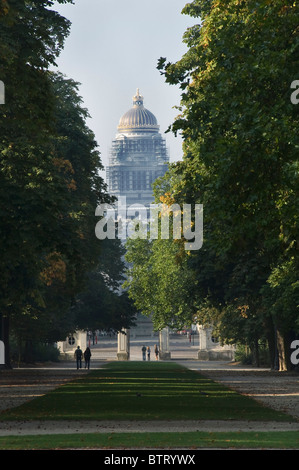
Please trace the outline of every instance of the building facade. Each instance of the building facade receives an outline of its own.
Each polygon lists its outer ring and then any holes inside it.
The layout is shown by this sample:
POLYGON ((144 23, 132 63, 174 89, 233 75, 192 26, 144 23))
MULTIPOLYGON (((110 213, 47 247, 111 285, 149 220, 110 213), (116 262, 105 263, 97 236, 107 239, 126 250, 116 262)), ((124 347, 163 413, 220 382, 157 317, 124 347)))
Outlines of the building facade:
MULTIPOLYGON (((106 169, 107 182, 109 193, 117 198, 125 196, 127 208, 133 204, 141 205, 147 207, 154 202, 153 190, 152 185, 157 178, 163 176, 167 170, 168 166, 169 158, 166 146, 166 142, 160 134, 157 119, 153 113, 144 107, 144 100, 137 89, 136 93, 133 99, 132 107, 120 118, 115 138, 112 142, 109 158, 109 164, 106 169)), ((137 322, 136 327, 131 328, 130 333, 131 337, 144 336, 154 336, 152 321, 150 318, 146 317, 139 313, 137 316, 137 322)), ((123 356, 126 354, 119 348, 118 356, 123 356)), ((119 338, 123 341, 123 335, 119 338)))
POLYGON ((152 186, 153 182, 159 177, 164 175, 167 169, 167 164, 169 160, 165 139, 163 139, 159 131, 159 126, 156 118, 153 113, 144 107, 143 99, 138 90, 133 98, 133 106, 120 119, 117 130, 116 136, 112 143, 109 158, 109 164, 106 170, 108 188, 110 194, 117 197, 121 196, 125 196, 127 205, 138 204, 143 204, 146 208, 149 204, 154 202, 152 186))

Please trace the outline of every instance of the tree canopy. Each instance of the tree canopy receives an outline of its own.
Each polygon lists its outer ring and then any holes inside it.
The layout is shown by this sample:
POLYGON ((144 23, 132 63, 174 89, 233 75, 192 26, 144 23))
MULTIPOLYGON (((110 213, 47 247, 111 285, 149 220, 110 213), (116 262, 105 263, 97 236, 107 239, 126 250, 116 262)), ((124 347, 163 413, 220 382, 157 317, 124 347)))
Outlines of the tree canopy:
MULTIPOLYGON (((0 266, 1 272, 0 295, 0 337, 4 339, 7 359, 9 364, 9 324, 16 337, 30 340, 55 341, 60 340, 79 325, 72 309, 80 292, 85 288, 88 278, 101 262, 102 244, 95 236, 95 209, 99 203, 112 201, 99 171, 102 167, 98 146, 93 133, 86 124, 88 114, 78 93, 78 83, 50 70, 63 47, 70 30, 70 22, 53 9, 53 1, 0 0, 0 29, 1 39, 0 62, 0 78, 5 85, 5 104, 0 106, 0 187, 1 209, 0 238, 0 266)), ((89 326, 88 321, 84 322, 81 317, 80 326, 84 328, 89 326)), ((72 3, 72 0, 60 0, 59 3, 72 3)), ((98 316, 104 315, 99 306, 98 316)), ((98 292, 101 297, 101 285, 98 292)), ((114 256, 119 254, 115 249, 114 256)))
MULTIPOLYGON (((172 63, 161 57, 157 67, 170 85, 178 85, 182 89, 178 116, 170 127, 170 131, 183 136, 183 160, 174 164, 158 186, 167 190, 167 197, 176 203, 204 204, 204 241, 201 249, 186 256, 188 268, 193 274, 194 281, 187 294, 199 323, 214 325, 223 342, 240 342, 248 344, 257 353, 259 340, 268 340, 273 368, 277 351, 281 371, 289 367, 291 338, 298 334, 298 308, 299 304, 298 275, 298 108, 291 103, 291 83, 297 78, 299 61, 299 8, 295 2, 275 1, 195 0, 185 6, 183 13, 198 19, 198 24, 189 28, 183 37, 188 50, 178 62, 172 63)), ((164 313, 164 324, 168 323, 168 314, 164 313)), ((131 284, 138 281, 138 272, 131 284)), ((172 290, 171 279, 167 289, 172 290)), ((153 252, 148 259, 154 260, 153 252)), ((159 274, 163 276, 163 266, 159 274)))
POLYGON ((291 335, 298 331, 298 306, 299 302, 297 245, 298 227, 298 149, 298 109, 290 101, 290 87, 298 72, 299 50, 298 7, 295 3, 233 0, 207 2, 196 0, 186 5, 183 12, 199 19, 201 23, 188 29, 183 38, 189 49, 180 61, 172 64, 161 58, 158 66, 169 84, 179 84, 182 90, 181 112, 171 127, 174 132, 181 132, 184 140, 184 161, 174 166, 174 170, 181 178, 181 185, 172 191, 172 197, 195 202, 199 200, 204 204, 204 245, 201 251, 190 258, 190 265, 197 274, 196 293, 200 304, 207 299, 218 309, 223 327, 230 318, 230 327, 221 329, 225 340, 239 340, 241 333, 231 324, 242 323, 242 339, 251 343, 264 335, 270 337, 275 333, 283 340, 278 349, 281 369, 287 367, 291 335))

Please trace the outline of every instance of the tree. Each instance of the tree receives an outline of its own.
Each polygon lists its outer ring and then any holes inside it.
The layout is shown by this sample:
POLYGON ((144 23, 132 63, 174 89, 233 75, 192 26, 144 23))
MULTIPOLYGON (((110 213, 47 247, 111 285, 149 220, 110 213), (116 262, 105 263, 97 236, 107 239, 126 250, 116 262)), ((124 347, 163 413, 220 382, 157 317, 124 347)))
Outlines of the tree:
MULTIPOLYGON (((165 58, 160 59, 158 66, 169 84, 179 84, 182 90, 181 112, 171 127, 174 133, 181 131, 184 141, 184 160, 174 169, 180 177, 180 185, 171 192, 173 199, 204 203, 204 245, 201 251, 190 258, 190 266, 196 273, 197 284, 194 293, 200 306, 208 297, 214 306, 229 307, 229 311, 241 314, 243 306, 248 306, 247 312, 251 317, 244 323, 243 334, 250 324, 250 335, 255 332, 255 343, 261 331, 267 331, 270 344, 276 329, 283 342, 287 339, 287 333, 281 331, 281 325, 286 323, 281 312, 273 315, 269 303, 266 309, 262 289, 273 286, 273 270, 282 264, 286 265, 296 256, 298 228, 294 207, 298 202, 298 151, 298 109, 290 102, 290 85, 298 72, 298 24, 299 10, 295 3, 287 4, 282 0, 276 2, 228 0, 224 2, 196 0, 186 5, 184 13, 200 18, 200 24, 188 29, 184 38, 189 50, 176 64, 167 63, 165 58), (275 329, 270 327, 272 321, 275 329)), ((298 303, 294 302, 287 315, 290 320, 288 327, 295 327, 294 317, 298 319, 298 303)), ((286 360, 281 356, 280 369, 287 368, 286 360)))
MULTIPOLYGON (((166 239, 161 238, 161 216, 158 221, 158 238, 153 240, 136 237, 128 240, 126 244, 126 259, 128 263, 127 279, 124 285, 128 289, 128 293, 138 311, 147 316, 152 316, 153 323, 155 330, 160 330, 167 326, 180 329, 192 323, 195 310, 193 301, 190 295, 190 289, 194 282, 193 272, 188 267, 188 254, 184 248, 184 238, 172 240, 173 228, 173 214, 170 213, 169 222, 169 232, 166 239)), ((157 204, 162 203, 165 208, 171 206, 172 202, 167 193, 172 181, 174 185, 175 178, 169 170, 166 177, 157 179, 154 185, 154 192, 157 204)))
POLYGON ((9 324, 24 337, 26 329, 31 331, 31 338, 36 337, 59 339, 70 325, 72 319, 64 320, 63 315, 70 307, 87 274, 95 265, 100 253, 100 244, 94 233, 94 209, 101 202, 110 201, 104 182, 98 174, 101 163, 96 141, 93 134, 86 125, 87 112, 82 106, 82 99, 77 95, 78 84, 71 80, 67 80, 60 74, 49 73, 48 69, 55 61, 69 32, 70 22, 48 7, 54 4, 50 1, 25 1, 7 2, 3 0, 0 5, 1 10, 0 23, 2 42, 0 75, 6 86, 6 102, 0 109, 1 142, 0 185, 1 208, 0 243, 1 248, 0 265, 2 276, 0 290, 0 305, 2 333, 6 348, 7 365, 9 365, 9 324))
POLYGON ((123 246, 120 240, 112 240, 106 239, 102 241, 102 251, 96 267, 88 273, 84 287, 76 297, 72 309, 72 313, 75 318, 75 323, 76 329, 94 330, 120 331, 124 328, 130 328, 134 323, 136 311, 126 292, 121 287, 125 279, 125 263, 123 258, 125 251, 123 246))
POLYGON ((156 331, 168 326, 175 328, 181 328, 192 323, 192 310, 190 306, 188 294, 188 288, 191 272, 186 269, 186 263, 178 259, 178 248, 169 240, 156 240, 152 242, 145 240, 129 240, 127 244, 127 253, 126 258, 131 266, 128 270, 128 280, 124 283, 128 290, 129 297, 133 300, 136 309, 146 316, 152 316, 153 324, 156 331))
MULTIPOLYGON (((96 239, 94 231, 95 222, 94 215, 95 208, 99 202, 110 201, 104 182, 97 172, 102 166, 93 133, 87 127, 85 121, 88 114, 81 104, 82 100, 77 93, 78 84, 71 80, 67 80, 60 74, 50 74, 56 98, 54 121, 55 131, 48 143, 59 179, 51 175, 54 183, 52 196, 56 206, 51 214, 51 223, 49 227, 47 239, 42 251, 38 253, 40 257, 40 271, 33 281, 39 302, 27 297, 18 310, 11 313, 12 328, 17 337, 31 342, 35 340, 54 341, 60 340, 70 332, 75 330, 78 325, 76 316, 71 308, 79 291, 84 289, 86 277, 95 266, 102 251, 101 243, 96 239), (59 209, 56 220, 52 215, 59 209)), ((89 323, 86 318, 85 327, 89 323)))
POLYGON ((54 98, 50 91, 50 83, 46 70, 50 64, 55 64, 55 59, 62 47, 64 38, 69 34, 70 22, 55 12, 47 9, 54 2, 46 1, 40 2, 19 0, 12 2, 1 0, 0 5, 0 28, 1 34, 0 73, 1 79, 5 84, 6 103, 0 107, 0 123, 1 137, 0 146, 1 158, 0 165, 2 222, 0 230, 1 259, 0 264, 2 274, 0 299, 1 335, 6 345, 6 355, 9 363, 8 323, 12 311, 18 311, 26 302, 25 297, 29 296, 39 301, 34 281, 41 269, 40 254, 45 243, 49 224, 57 215, 56 206, 53 202, 53 183, 57 182, 57 192, 60 188, 51 156, 46 148, 51 127, 54 98))

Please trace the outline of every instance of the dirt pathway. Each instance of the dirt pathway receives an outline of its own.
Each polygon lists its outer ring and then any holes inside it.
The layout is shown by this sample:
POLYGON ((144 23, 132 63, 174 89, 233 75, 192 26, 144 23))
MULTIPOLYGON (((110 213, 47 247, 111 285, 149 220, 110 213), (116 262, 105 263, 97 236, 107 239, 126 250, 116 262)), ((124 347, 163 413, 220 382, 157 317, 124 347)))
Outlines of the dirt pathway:
POLYGON ((262 371, 239 371, 241 370, 227 371, 216 370, 204 372, 206 375, 213 380, 220 382, 229 387, 243 394, 247 395, 272 408, 286 413, 298 419, 299 422, 299 374, 290 372, 262 371))

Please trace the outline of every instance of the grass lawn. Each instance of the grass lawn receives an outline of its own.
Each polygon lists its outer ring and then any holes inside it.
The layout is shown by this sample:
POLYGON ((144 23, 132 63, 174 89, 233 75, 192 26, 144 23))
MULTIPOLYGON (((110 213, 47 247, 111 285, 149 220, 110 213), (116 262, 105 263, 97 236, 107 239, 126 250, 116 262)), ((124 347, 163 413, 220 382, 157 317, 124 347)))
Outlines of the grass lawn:
MULTIPOLYGON (((66 384, 47 394, 15 408, 0 413, 0 422, 4 420, 174 420, 208 420, 295 421, 295 419, 281 412, 270 409, 249 398, 212 381, 196 372, 171 362, 111 362, 102 369, 95 370, 84 376, 78 372, 78 379, 66 384)), ((299 448, 299 432, 202 432, 198 431, 177 433, 102 433, 80 435, 12 436, 0 438, 0 449, 33 449, 78 448, 115 448, 119 447, 134 448, 151 446, 156 447, 198 447, 299 448)))
POLYGON ((288 421, 292 418, 284 413, 273 410, 262 405, 251 399, 225 387, 199 374, 175 363, 159 362, 112 362, 102 369, 95 370, 41 397, 37 398, 18 407, 0 413, 0 420, 14 420, 18 419, 31 420, 78 420, 82 419, 95 420, 206 420, 267 420, 288 421))
POLYGON ((0 437, 0 450, 33 450, 70 449, 117 449, 160 448, 170 449, 173 448, 184 448, 188 449, 202 448, 269 449, 299 449, 299 432, 288 432, 188 432, 176 433, 172 432, 160 433, 115 433, 103 434, 99 433, 83 434, 27 436, 20 436, 0 437))

